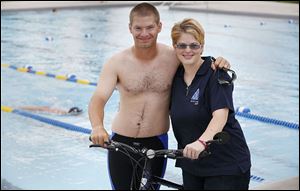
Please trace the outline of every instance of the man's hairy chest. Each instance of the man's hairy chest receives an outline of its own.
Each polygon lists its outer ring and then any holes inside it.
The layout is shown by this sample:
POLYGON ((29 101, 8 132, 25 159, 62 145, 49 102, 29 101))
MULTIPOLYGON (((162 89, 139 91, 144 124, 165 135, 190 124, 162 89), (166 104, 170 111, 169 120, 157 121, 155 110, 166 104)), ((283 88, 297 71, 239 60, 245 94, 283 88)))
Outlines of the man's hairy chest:
POLYGON ((137 94, 141 92, 162 93, 167 92, 170 90, 172 81, 172 75, 166 71, 160 70, 154 70, 152 71, 144 71, 146 72, 138 71, 130 72, 130 74, 126 75, 120 75, 118 85, 123 87, 124 90, 130 93, 137 94))

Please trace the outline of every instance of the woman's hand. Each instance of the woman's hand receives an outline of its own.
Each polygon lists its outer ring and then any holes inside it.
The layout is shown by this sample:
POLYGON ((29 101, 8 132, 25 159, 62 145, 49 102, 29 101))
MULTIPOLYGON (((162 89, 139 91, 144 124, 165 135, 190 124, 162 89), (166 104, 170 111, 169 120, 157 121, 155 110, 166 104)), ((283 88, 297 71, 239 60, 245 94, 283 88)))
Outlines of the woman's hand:
POLYGON ((198 159, 200 153, 205 150, 205 146, 198 140, 196 140, 196 141, 187 145, 186 146, 183 151, 183 156, 191 159, 198 159))

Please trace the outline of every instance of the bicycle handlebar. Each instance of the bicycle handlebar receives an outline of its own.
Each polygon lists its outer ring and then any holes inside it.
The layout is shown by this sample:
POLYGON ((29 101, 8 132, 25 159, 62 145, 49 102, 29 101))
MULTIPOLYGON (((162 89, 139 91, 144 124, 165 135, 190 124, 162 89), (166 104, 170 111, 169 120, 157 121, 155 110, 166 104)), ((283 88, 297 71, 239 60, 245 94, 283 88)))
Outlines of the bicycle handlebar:
POLYGON ((176 150, 174 149, 169 149, 157 150, 142 148, 144 149, 138 149, 126 144, 110 140, 112 141, 108 142, 105 142, 105 146, 102 146, 98 144, 93 144, 89 146, 90 148, 93 147, 100 147, 109 150, 113 151, 117 151, 120 149, 132 152, 132 153, 139 154, 148 158, 149 159, 151 159, 155 157, 162 157, 175 159, 184 157, 183 156, 183 150, 181 149, 176 150))
MULTIPOLYGON (((111 140, 109 142, 105 142, 105 146, 102 146, 98 144, 92 144, 88 147, 100 147, 113 151, 124 150, 129 151, 136 154, 139 154, 148 158, 149 159, 151 159, 155 157, 162 157, 169 158, 173 159, 184 158, 183 153, 183 149, 170 149, 156 150, 144 148, 142 149, 138 149, 129 145, 111 140)), ((230 138, 229 134, 226 132, 219 132, 214 136, 213 140, 210 140, 205 143, 208 145, 208 148, 200 153, 199 157, 197 158, 201 158, 206 156, 210 154, 209 147, 210 144, 214 143, 219 144, 223 144, 227 143, 230 138)), ((91 141, 91 137, 89 137, 90 142, 91 141)))

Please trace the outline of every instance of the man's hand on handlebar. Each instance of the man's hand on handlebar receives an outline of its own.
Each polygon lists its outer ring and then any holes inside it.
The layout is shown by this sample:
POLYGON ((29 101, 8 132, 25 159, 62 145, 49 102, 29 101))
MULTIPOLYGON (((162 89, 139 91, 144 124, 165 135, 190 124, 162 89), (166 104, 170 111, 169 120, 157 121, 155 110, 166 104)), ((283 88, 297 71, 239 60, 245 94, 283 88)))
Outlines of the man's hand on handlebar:
POLYGON ((90 140, 94 143, 92 144, 97 144, 103 146, 104 148, 105 144, 103 143, 108 142, 109 142, 109 136, 107 132, 104 128, 100 128, 96 127, 98 128, 93 128, 90 138, 90 140))

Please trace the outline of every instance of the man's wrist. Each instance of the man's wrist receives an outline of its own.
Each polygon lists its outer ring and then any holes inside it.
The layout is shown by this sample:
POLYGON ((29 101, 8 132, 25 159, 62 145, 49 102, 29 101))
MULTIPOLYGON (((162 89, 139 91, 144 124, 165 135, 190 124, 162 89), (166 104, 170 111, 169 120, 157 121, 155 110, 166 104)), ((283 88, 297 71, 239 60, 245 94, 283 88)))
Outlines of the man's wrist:
POLYGON ((91 129, 96 129, 94 130, 99 129, 104 129, 103 125, 96 125, 91 127, 93 128, 91 129))

